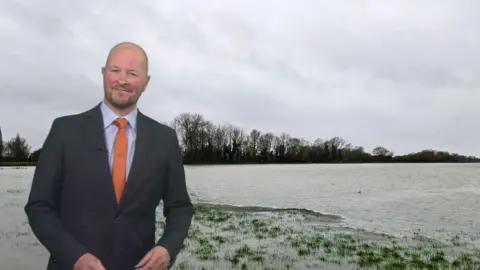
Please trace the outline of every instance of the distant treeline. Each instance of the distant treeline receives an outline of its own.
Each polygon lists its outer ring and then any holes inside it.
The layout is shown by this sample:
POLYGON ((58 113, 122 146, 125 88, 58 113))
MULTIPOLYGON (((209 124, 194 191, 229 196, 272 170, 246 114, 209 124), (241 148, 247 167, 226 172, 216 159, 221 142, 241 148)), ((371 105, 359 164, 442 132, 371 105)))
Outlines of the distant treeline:
MULTIPOLYGON (((202 115, 190 113, 183 113, 173 119, 168 125, 176 130, 182 148, 185 164, 244 164, 267 163, 362 163, 385 162, 423 163, 438 162, 480 162, 480 158, 441 151, 427 149, 405 155, 396 155, 390 150, 382 146, 375 147, 371 152, 367 152, 364 147, 352 145, 340 137, 325 139, 318 138, 313 143, 300 138, 293 137, 286 133, 282 133, 278 135, 268 132, 264 132, 254 129, 246 133, 242 128, 231 125, 216 125, 205 119, 202 115)), ((0 161, 7 162, 36 162, 41 152, 41 148, 31 152, 31 148, 26 139, 17 134, 13 139, 3 142, 0 131, 0 161)))

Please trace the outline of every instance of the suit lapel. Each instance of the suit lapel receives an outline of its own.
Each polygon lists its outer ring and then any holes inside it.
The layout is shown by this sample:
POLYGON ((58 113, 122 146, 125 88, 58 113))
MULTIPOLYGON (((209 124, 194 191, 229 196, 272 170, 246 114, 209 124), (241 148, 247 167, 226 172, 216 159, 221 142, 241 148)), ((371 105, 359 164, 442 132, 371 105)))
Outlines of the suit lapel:
POLYGON ((127 203, 130 197, 134 195, 135 188, 139 184, 139 180, 137 176, 141 173, 142 165, 143 164, 148 161, 148 154, 150 142, 150 138, 148 126, 148 121, 146 117, 138 110, 137 119, 137 126, 135 146, 135 150, 131 166, 123 196, 120 202, 120 207, 125 204, 125 200, 127 203))
POLYGON ((100 107, 100 103, 85 114, 86 118, 84 124, 84 137, 87 143, 87 147, 91 148, 93 154, 92 157, 92 166, 96 166, 100 172, 98 176, 99 180, 99 188, 106 190, 109 197, 111 197, 111 201, 116 205, 116 198, 109 163, 105 137, 103 119, 100 107))
POLYGON ((133 158, 125 189, 120 204, 117 205, 114 187, 108 157, 108 152, 105 139, 103 118, 100 107, 101 103, 85 113, 86 119, 84 123, 85 138, 87 142, 88 147, 92 149, 95 155, 92 159, 92 166, 98 166, 100 173, 99 178, 102 189, 108 190, 108 194, 118 211, 128 201, 130 197, 134 195, 135 189, 139 183, 137 175, 141 172, 142 164, 148 161, 148 154, 150 138, 148 126, 148 119, 139 110, 137 116, 137 126, 134 157, 133 158))

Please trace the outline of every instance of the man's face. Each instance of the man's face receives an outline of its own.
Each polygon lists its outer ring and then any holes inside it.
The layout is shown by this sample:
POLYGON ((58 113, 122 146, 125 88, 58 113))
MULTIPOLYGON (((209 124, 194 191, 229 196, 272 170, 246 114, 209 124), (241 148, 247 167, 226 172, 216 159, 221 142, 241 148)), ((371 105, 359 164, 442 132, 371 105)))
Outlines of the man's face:
POLYGON ((106 65, 102 70, 105 95, 106 101, 115 108, 119 110, 124 110, 135 105, 148 84, 149 79, 146 68, 145 61, 145 57, 139 49, 132 46, 121 46, 112 51, 106 65))

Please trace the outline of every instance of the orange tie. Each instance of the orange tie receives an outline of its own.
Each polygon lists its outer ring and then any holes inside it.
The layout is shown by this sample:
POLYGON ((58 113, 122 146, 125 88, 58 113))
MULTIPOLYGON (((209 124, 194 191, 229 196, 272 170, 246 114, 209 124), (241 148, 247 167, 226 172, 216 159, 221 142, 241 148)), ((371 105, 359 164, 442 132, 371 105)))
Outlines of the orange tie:
POLYGON ((112 169, 112 172, 114 188, 117 200, 117 203, 119 203, 126 183, 126 167, 127 159, 128 139, 126 129, 127 124, 128 126, 128 119, 116 119, 114 122, 119 129, 116 138, 114 148, 114 157, 112 169))

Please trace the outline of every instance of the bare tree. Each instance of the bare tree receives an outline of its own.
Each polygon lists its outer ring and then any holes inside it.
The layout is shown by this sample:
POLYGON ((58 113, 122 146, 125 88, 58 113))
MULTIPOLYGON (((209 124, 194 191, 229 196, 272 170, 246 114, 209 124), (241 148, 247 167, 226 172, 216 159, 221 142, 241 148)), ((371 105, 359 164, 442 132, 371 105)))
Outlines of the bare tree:
POLYGON ((261 136, 261 132, 256 129, 253 129, 250 134, 250 138, 251 148, 252 158, 255 160, 258 153, 257 154, 258 149, 257 148, 260 136, 261 136))
POLYGON ((0 160, 4 159, 3 158, 4 149, 4 145, 2 133, 1 128, 0 129, 0 160))
POLYGON ((373 155, 376 156, 386 157, 393 156, 393 152, 392 152, 385 148, 381 146, 378 146, 374 148, 372 152, 373 155))

